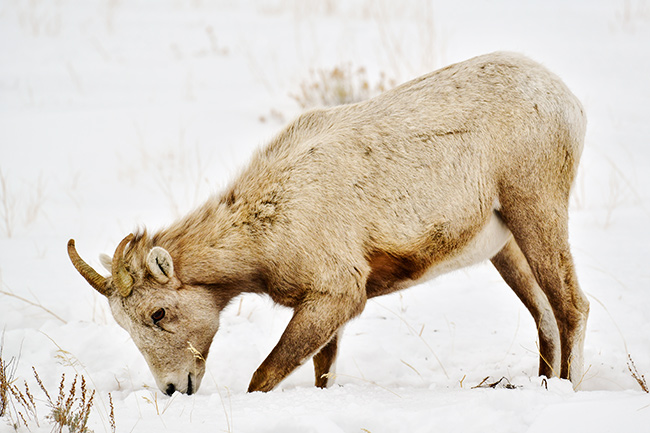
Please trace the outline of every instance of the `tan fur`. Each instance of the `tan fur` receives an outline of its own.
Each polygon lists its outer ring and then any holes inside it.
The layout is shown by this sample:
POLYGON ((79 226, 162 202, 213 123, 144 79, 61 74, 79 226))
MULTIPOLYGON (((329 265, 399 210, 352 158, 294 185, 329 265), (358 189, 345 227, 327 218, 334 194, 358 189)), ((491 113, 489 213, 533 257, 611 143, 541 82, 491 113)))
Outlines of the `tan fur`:
POLYGON ((205 355, 216 330, 219 312, 241 292, 266 293, 277 303, 293 308, 295 313, 276 347, 254 374, 248 390, 270 391, 295 368, 315 354, 316 384, 324 387, 340 341, 337 333, 347 321, 361 313, 367 299, 409 286, 437 274, 489 258, 533 314, 540 330, 540 373, 570 378, 576 385, 581 378, 582 350, 589 304, 578 286, 568 245, 568 198, 582 148, 586 121, 580 103, 556 76, 521 55, 506 53, 494 53, 456 64, 416 79, 363 103, 306 112, 289 125, 268 145, 256 153, 249 165, 228 189, 165 230, 151 236, 140 232, 125 252, 125 262, 135 282, 132 295, 121 299, 107 282, 112 311, 119 323, 131 332, 163 390, 187 390, 188 373, 200 381, 203 365, 184 347, 188 340, 205 355), (166 249, 173 261, 173 276, 163 285, 147 269, 147 257, 154 246, 166 249), (170 310, 175 334, 151 330, 151 315, 160 306, 170 310))

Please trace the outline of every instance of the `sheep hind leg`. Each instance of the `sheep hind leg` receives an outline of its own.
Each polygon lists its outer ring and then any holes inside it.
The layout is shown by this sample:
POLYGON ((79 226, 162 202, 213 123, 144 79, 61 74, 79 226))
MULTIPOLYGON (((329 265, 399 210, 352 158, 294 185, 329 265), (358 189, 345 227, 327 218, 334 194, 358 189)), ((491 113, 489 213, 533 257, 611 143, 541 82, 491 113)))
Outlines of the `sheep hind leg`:
POLYGON ((514 200, 503 203, 502 214, 504 221, 513 234, 518 246, 525 257, 539 286, 545 294, 552 308, 559 332, 561 346, 560 369, 560 378, 570 379, 576 389, 582 380, 584 361, 583 354, 587 320, 589 312, 589 302, 579 286, 568 242, 568 207, 567 203, 558 204, 548 199, 549 194, 544 202, 537 197, 521 196, 514 200))
POLYGON ((490 260, 502 277, 530 312, 537 326, 539 342, 539 375, 548 377, 559 376, 560 372, 560 362, 561 350, 559 332, 552 308, 546 296, 538 284, 524 255, 515 240, 511 238, 502 249, 490 260))

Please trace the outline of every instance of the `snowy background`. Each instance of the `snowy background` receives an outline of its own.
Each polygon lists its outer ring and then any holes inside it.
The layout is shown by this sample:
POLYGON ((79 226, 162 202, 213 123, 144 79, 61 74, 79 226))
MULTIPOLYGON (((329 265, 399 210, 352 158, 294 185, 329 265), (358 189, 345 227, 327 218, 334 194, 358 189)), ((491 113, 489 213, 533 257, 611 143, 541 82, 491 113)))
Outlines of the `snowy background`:
MULTIPOLYGON (((49 432, 47 404, 34 379, 32 365, 54 397, 63 372, 68 379, 81 373, 97 393, 88 426, 96 432, 110 432, 108 392, 112 395, 117 431, 252 432, 536 432, 549 431, 650 432, 650 399, 627 369, 628 354, 640 373, 650 374, 650 108, 650 3, 642 0, 450 1, 186 0, 0 0, 0 323, 3 360, 11 360, 17 385, 27 381, 37 400, 40 424, 30 423, 31 431, 49 432), (561 76, 586 107, 589 121, 585 149, 571 204, 571 240, 580 282, 592 303, 585 347, 586 374, 576 393, 566 381, 552 380, 544 387, 537 375, 536 331, 531 316, 488 263, 442 277, 428 284, 370 302, 362 316, 347 326, 342 340, 335 386, 327 390, 314 389, 312 363, 308 363, 269 394, 245 394, 252 373, 274 345, 289 319, 289 312, 258 296, 242 296, 225 312, 207 363, 207 372, 197 396, 160 394, 144 361, 127 334, 113 320, 105 300, 87 285, 70 264, 64 245, 73 236, 81 255, 99 270, 98 253, 112 253, 119 240, 138 227, 161 228, 224 187, 257 147, 266 142, 300 111, 301 85, 336 67, 360 72, 372 86, 391 80, 400 82, 445 65, 496 50, 519 51, 542 63, 561 76), (518 389, 474 388, 489 376, 489 383, 504 377, 518 389)), ((13 431, 11 417, 0 418, 0 432, 13 431)))

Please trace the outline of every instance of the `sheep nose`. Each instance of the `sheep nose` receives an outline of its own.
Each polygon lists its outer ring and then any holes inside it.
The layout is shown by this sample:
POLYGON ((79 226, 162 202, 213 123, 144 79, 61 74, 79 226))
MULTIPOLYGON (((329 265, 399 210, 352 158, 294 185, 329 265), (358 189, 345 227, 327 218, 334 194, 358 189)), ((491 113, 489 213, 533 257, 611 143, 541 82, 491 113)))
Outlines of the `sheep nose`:
POLYGON ((170 384, 167 385, 165 392, 168 396, 171 396, 175 391, 176 390, 175 385, 170 383, 170 384))

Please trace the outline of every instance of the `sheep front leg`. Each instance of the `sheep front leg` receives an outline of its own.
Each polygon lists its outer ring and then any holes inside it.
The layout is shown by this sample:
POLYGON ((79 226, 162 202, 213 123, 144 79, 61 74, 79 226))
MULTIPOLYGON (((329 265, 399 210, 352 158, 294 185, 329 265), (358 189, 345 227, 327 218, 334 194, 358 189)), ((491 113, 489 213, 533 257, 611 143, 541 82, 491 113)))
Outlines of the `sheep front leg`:
POLYGON ((332 338, 313 358, 315 373, 315 387, 324 388, 331 386, 334 380, 335 366, 338 350, 338 345, 342 336, 343 326, 338 331, 332 338))
MULTIPOLYGON (((262 391, 267 392, 271 390, 293 371, 321 348, 334 349, 333 355, 325 353, 316 357, 316 371, 322 375, 328 372, 336 352, 337 339, 336 332, 349 320, 361 312, 365 302, 353 302, 349 299, 342 299, 333 296, 321 295, 304 303, 295 309, 293 316, 278 343, 254 374, 248 388, 248 392, 262 391), (327 344, 333 341, 333 346, 327 344)), ((318 378, 315 385, 320 386, 318 378)))

